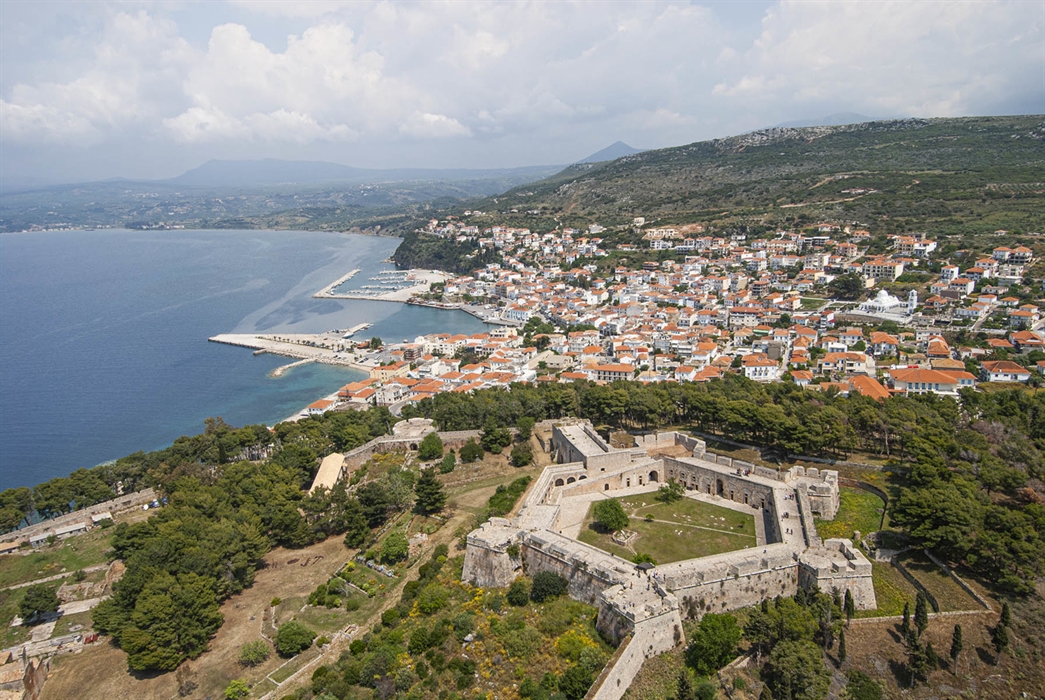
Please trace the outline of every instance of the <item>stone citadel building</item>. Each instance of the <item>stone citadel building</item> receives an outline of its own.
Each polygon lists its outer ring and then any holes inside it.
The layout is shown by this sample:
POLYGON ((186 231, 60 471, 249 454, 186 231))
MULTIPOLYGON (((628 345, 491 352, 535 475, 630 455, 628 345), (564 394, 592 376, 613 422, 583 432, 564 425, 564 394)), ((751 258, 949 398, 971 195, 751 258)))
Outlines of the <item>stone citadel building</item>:
POLYGON ((852 593, 857 609, 876 609, 870 562, 848 539, 819 539, 812 518, 834 519, 839 503, 838 472, 797 467, 780 472, 707 452, 703 441, 673 431, 640 437, 633 448, 615 448, 606 443, 587 421, 555 421, 546 445, 559 464, 547 467, 530 488, 515 518, 493 518, 468 535, 463 580, 482 587, 507 587, 522 572, 554 571, 568 580, 570 596, 599 607, 597 629, 615 644, 626 643, 613 666, 603 673, 588 697, 600 700, 615 700, 623 694, 645 659, 685 643, 681 619, 747 607, 773 597, 794 595, 799 588, 852 593), (686 496, 737 509, 749 509, 756 519, 757 547, 644 568, 566 535, 579 526, 578 515, 595 499, 656 491, 669 478, 685 486, 686 496))

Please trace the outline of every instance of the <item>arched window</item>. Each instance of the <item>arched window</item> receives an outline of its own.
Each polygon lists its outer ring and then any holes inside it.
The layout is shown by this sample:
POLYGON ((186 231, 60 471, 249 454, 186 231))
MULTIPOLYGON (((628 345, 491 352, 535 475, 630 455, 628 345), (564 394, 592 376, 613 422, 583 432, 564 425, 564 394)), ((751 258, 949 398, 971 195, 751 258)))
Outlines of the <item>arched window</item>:
POLYGON ((569 477, 566 481, 567 484, 571 484, 575 482, 577 480, 573 477, 569 477))
POLYGON ((563 486, 564 482, 562 478, 558 478, 555 482, 555 486, 563 486))

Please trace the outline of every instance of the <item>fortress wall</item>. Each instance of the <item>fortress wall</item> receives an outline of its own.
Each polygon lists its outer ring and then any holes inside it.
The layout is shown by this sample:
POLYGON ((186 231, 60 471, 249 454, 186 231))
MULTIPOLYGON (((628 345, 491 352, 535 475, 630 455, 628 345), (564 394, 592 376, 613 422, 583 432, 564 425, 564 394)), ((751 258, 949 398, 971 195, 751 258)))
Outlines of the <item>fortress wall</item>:
POLYGON ((829 539, 822 546, 812 547, 802 554, 799 572, 799 583, 805 588, 817 587, 826 593, 837 589, 841 594, 848 590, 852 593, 857 609, 875 609, 877 606, 872 577, 872 563, 847 539, 829 539))
MULTIPOLYGON (((597 681, 586 696, 584 700, 617 700, 622 697, 638 673, 646 659, 668 651, 683 643, 681 620, 676 610, 664 615, 647 619, 636 624, 631 638, 624 641, 611 665, 597 681)), ((604 607, 600 612, 599 621, 603 618, 604 607)))
POLYGON ((510 522, 502 518, 492 518, 467 536, 467 545, 462 574, 462 580, 480 587, 508 587, 516 577, 521 565, 508 554, 509 547, 517 543, 518 530, 510 526, 510 522))
POLYGON ((699 617, 707 613, 722 613, 758 604, 763 600, 779 595, 786 597, 794 595, 799 586, 798 563, 792 556, 784 560, 770 562, 768 566, 758 566, 756 570, 743 572, 737 570, 727 571, 708 571, 704 581, 673 589, 680 601, 683 613, 689 617, 699 617))
POLYGON ((719 495, 735 502, 748 504, 760 508, 770 508, 773 500, 773 487, 760 483, 744 476, 713 468, 716 465, 703 466, 699 460, 688 458, 684 460, 668 457, 663 460, 665 470, 664 479, 674 478, 682 483, 690 490, 695 490, 706 494, 719 495))
POLYGON ((525 532, 521 535, 520 556, 528 575, 533 575, 542 571, 551 571, 567 579, 569 596, 595 606, 600 592, 622 581, 635 570, 633 564, 583 543, 548 532, 535 533, 525 532))

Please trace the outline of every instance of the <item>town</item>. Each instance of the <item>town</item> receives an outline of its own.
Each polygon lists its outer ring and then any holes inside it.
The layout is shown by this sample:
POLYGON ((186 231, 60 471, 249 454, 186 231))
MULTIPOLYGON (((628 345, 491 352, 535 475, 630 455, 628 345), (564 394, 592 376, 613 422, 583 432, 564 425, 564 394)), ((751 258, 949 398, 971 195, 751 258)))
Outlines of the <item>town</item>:
POLYGON ((930 393, 953 396, 980 383, 1040 381, 1045 372, 1045 321, 1033 301, 1045 284, 1031 275, 1036 258, 1030 246, 1000 247, 981 253, 942 248, 925 234, 873 236, 865 229, 827 223, 750 239, 746 235, 710 236, 701 225, 651 228, 639 217, 627 228, 643 242, 606 246, 601 225, 537 234, 525 229, 496 226, 482 229, 466 222, 473 211, 462 216, 428 222, 424 233, 499 251, 503 262, 488 264, 471 275, 451 277, 410 298, 409 303, 468 310, 497 326, 484 334, 433 334, 394 344, 319 343, 327 347, 356 353, 354 366, 370 375, 309 406, 307 413, 381 405, 398 414, 404 405, 445 392, 466 392, 520 382, 707 381, 732 371, 758 382, 787 381, 816 390, 858 393, 879 399, 895 394, 930 393), (679 258, 628 265, 624 256, 669 250, 679 258), (613 253, 620 262, 601 276, 599 261, 613 253), (950 259, 970 260, 964 269, 950 259))

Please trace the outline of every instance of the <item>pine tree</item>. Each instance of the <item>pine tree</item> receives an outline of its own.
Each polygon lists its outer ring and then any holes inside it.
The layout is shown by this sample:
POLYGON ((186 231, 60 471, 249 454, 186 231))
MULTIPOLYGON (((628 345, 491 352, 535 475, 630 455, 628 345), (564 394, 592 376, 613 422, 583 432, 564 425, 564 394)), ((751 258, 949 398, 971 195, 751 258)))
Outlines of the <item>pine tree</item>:
POLYGON ((1007 627, 1011 627, 1011 613, 1009 605, 1006 601, 1002 605, 1000 616, 1000 622, 1003 626, 1007 627))
POLYGON ((910 676, 911 686, 913 688, 917 680, 925 676, 927 668, 927 660, 924 648, 913 630, 909 630, 905 639, 905 643, 907 650, 907 665, 910 676))
POLYGON ((763 684, 761 692, 759 696, 759 700, 774 700, 773 695, 768 685, 769 684, 763 684))
POLYGON ((844 610, 848 626, 855 614, 855 602, 851 590, 847 589, 845 594, 844 603, 844 610))
POLYGON ((906 638, 909 634, 911 627, 911 619, 909 602, 905 601, 902 615, 903 617, 901 627, 902 635, 906 638))
POLYGON ((422 470, 414 489, 417 497, 414 510, 420 515, 429 515, 441 511, 446 501, 446 496, 441 485, 437 479, 434 468, 422 470))
POLYGON ((953 662, 953 673, 957 675, 957 669, 958 659, 963 649, 962 629, 960 625, 956 624, 952 636, 952 640, 949 655, 953 662))
POLYGON ((838 653, 839 663, 841 664, 845 662, 847 657, 847 652, 845 632, 844 629, 840 631, 839 638, 838 653))
POLYGON ((694 698, 693 689, 691 685, 687 671, 684 669, 678 674, 677 685, 676 700, 693 700, 694 698))
POLYGON ((1009 638, 1007 628, 999 622, 994 628, 991 639, 992 644, 997 653, 997 659, 996 664, 1000 663, 1001 656, 1009 644, 1009 638))
POLYGON ((914 619, 915 626, 917 627, 920 636, 928 626, 928 602, 923 593, 919 592, 916 599, 916 603, 914 619))
POLYGON ((931 640, 925 644, 925 653, 928 670, 934 670, 938 668, 939 664, 939 658, 932 645, 931 640))

